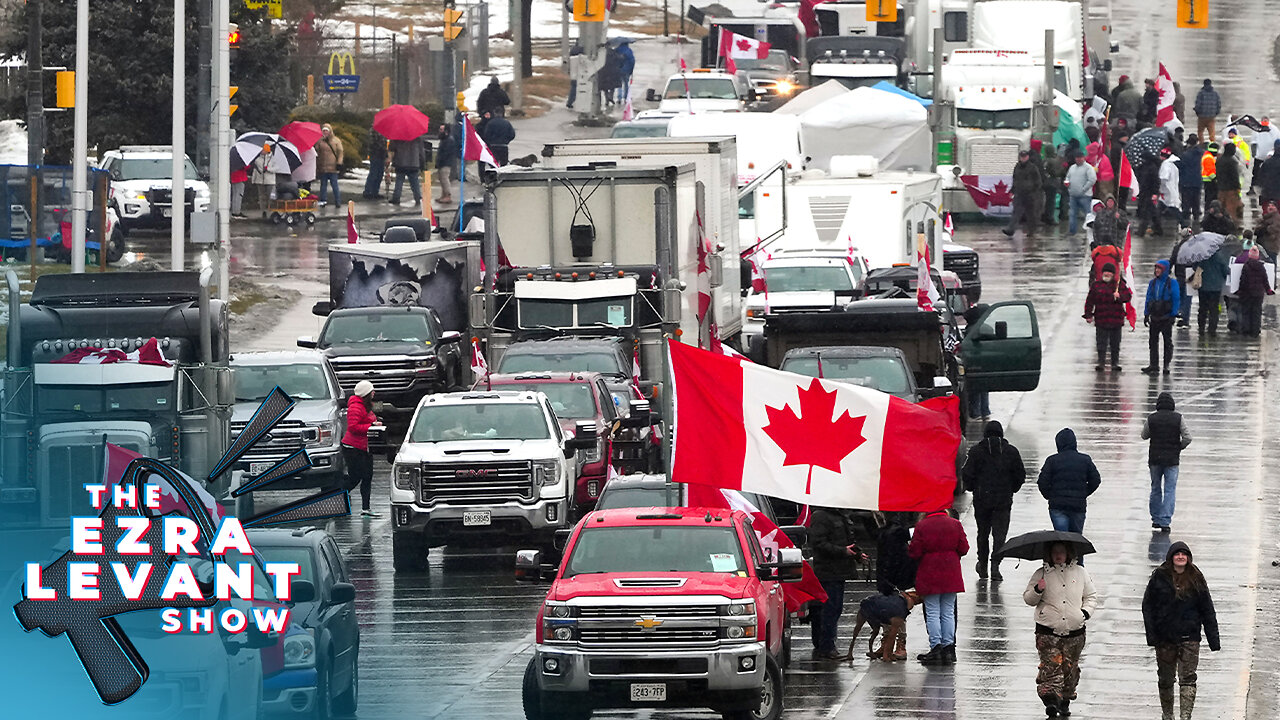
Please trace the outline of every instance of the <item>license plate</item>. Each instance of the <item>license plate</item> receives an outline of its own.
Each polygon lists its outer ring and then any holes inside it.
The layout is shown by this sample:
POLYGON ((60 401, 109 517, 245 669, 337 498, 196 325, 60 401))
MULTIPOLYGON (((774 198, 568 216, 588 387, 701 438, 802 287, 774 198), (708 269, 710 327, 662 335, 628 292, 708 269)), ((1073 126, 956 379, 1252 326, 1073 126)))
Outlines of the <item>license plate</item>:
POLYGON ((630 700, 633 702, 665 702, 667 699, 667 688, 665 683, 632 683, 630 686, 630 700))
POLYGON ((162 217, 172 217, 172 208, 161 208, 162 217))
POLYGON ((272 468, 275 463, 271 462, 251 462, 249 466, 249 474, 254 476, 263 474, 272 468))
POLYGON ((463 526, 487 526, 491 525, 491 511, 476 511, 474 512, 463 512, 463 526))

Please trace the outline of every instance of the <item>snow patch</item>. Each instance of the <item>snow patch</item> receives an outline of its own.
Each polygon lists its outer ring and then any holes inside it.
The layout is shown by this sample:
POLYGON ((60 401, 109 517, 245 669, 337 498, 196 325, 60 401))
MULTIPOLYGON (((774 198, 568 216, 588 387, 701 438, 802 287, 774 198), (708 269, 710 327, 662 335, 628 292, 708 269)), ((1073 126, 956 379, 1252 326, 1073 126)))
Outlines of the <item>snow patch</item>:
POLYGON ((26 128, 20 120, 5 120, 0 122, 0 164, 26 165, 27 161, 28 146, 26 128))

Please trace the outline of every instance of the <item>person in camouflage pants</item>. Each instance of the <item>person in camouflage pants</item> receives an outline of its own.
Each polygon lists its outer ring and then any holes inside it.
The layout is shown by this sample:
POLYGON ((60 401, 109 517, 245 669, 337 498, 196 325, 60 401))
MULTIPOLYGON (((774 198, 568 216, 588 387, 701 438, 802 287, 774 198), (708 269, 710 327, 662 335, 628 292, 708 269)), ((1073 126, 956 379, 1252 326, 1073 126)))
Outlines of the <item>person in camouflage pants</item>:
POLYGON ((1035 606, 1035 628, 1036 646, 1040 660, 1036 691, 1045 706, 1046 715, 1051 718, 1071 715, 1070 704, 1075 699, 1080 676, 1080 657, 1086 641, 1086 624, 1097 607, 1098 600, 1096 588, 1084 567, 1078 564, 1073 546, 1058 541, 1047 549, 1043 566, 1032 574, 1023 596, 1026 603, 1035 606))
POLYGON ((1078 635, 1065 637, 1052 634, 1036 634, 1036 647, 1040 660, 1039 670, 1037 676, 1037 691, 1040 698, 1049 706, 1051 701, 1054 706, 1060 707, 1063 701, 1070 702, 1076 698, 1076 690, 1080 677, 1079 659, 1085 644, 1085 634, 1082 628, 1078 635))

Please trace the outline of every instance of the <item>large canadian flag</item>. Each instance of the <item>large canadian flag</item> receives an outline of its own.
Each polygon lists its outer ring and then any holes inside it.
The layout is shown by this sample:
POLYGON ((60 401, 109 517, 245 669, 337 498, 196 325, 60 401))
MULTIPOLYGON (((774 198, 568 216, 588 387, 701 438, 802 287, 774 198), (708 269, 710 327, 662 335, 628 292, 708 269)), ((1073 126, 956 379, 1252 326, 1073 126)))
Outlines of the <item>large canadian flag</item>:
POLYGON ((1156 78, 1155 87, 1159 94, 1157 105, 1156 125, 1162 127, 1176 119, 1174 108, 1175 96, 1176 94, 1173 81, 1165 66, 1161 62, 1158 69, 1158 74, 1156 78))
POLYGON ((172 366, 165 358, 160 349, 156 338, 152 337, 136 350, 126 353, 123 349, 113 348, 106 349, 97 346, 78 348, 63 356, 51 361, 55 364, 100 364, 133 363, 161 366, 172 366))
POLYGON ((959 178, 977 207, 985 217, 1006 217, 1011 215, 1013 199, 1012 188, 1012 174, 1008 175, 963 175, 959 178))
POLYGON ((779 371, 672 341, 669 345, 673 382, 675 418, 671 479, 676 482, 698 483, 754 492, 811 505, 889 511, 931 511, 950 507, 956 483, 955 462, 960 440, 959 402, 956 397, 938 398, 916 404, 870 389, 779 371))
POLYGON ((493 167, 497 167, 498 163, 490 150, 478 134, 464 113, 462 119, 464 129, 463 138, 463 160, 468 161, 477 161, 484 162, 493 167))

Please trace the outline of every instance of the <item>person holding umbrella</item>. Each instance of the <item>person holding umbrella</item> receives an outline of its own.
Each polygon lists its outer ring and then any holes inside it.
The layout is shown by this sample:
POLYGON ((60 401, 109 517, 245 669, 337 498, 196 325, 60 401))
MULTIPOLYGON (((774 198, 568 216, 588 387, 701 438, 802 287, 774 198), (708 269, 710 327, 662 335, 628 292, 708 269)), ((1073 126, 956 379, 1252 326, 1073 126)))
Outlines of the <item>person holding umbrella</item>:
POLYGON ((1221 647, 1215 608, 1203 574, 1192 562, 1192 554, 1185 542, 1171 543, 1163 564, 1153 571, 1143 597, 1142 608, 1147 645, 1155 649, 1159 695, 1163 720, 1174 720, 1174 687, 1177 680, 1180 720, 1191 720, 1197 692, 1197 672, 1202 631, 1211 651, 1218 652, 1221 647))
POLYGON ((1093 581, 1084 567, 1077 562, 1077 548, 1072 542, 1058 541, 1049 545, 1042 567, 1033 573, 1023 594, 1024 601, 1035 608, 1035 642, 1040 661, 1037 677, 1037 691, 1048 717, 1070 716, 1070 702, 1076 698, 1080 674, 1080 656, 1086 642, 1086 623, 1097 608, 1097 594, 1093 581))
POLYGON ((1198 291, 1198 331, 1201 336, 1207 334, 1211 337, 1215 336, 1219 321, 1219 312, 1223 291, 1230 274, 1230 257, 1224 248, 1220 247, 1210 257, 1197 263, 1197 274, 1200 284, 1198 291))

